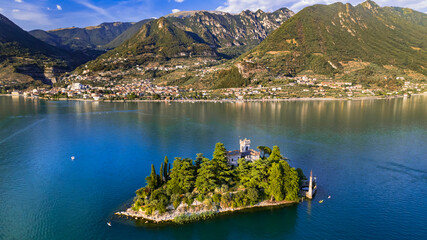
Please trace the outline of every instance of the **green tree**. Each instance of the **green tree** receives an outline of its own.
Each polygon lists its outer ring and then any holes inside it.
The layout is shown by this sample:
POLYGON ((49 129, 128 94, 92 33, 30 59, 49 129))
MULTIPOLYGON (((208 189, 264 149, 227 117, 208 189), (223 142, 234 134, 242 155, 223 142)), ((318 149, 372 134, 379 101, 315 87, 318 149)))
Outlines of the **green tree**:
POLYGON ((165 180, 163 173, 164 173, 164 166, 162 161, 160 168, 160 173, 159 171, 160 177, 160 182, 162 183, 166 182, 166 178, 165 180))
POLYGON ((225 148, 223 143, 217 143, 213 154, 212 163, 214 167, 215 174, 218 180, 217 184, 221 185, 224 184, 228 184, 232 181, 233 173, 227 159, 226 154, 227 156, 227 151, 225 148))
POLYGON ((175 160, 173 163, 173 167, 170 174, 170 179, 167 184, 167 189, 173 194, 183 194, 191 191, 194 185, 194 180, 195 176, 194 171, 194 167, 191 159, 187 159, 175 158, 175 160))
POLYGON ((259 197, 258 190, 255 188, 249 188, 247 191, 247 197, 251 203, 252 204, 254 204, 258 202, 259 197))
POLYGON ((236 174, 241 184, 242 184, 245 186, 247 186, 251 179, 251 174, 250 176, 251 168, 248 161, 243 158, 242 158, 238 160, 238 166, 236 169, 236 174))
POLYGON ((284 171, 282 165, 279 163, 273 163, 272 166, 269 171, 269 185, 267 191, 269 195, 277 201, 283 201, 285 197, 284 186, 284 171))
POLYGON ((265 146, 258 146, 257 149, 260 150, 261 154, 261 158, 265 159, 264 158, 267 156, 265 155, 270 155, 272 151, 269 147, 265 146))
POLYGON ((153 164, 151 166, 151 173, 150 175, 146 177, 146 180, 148 188, 150 188, 150 191, 152 191, 157 188, 159 184, 158 183, 158 177, 155 171, 155 168, 153 164))
POLYGON ((275 163, 279 162, 279 161, 284 159, 280 152, 280 150, 278 146, 274 146, 272 151, 268 159, 271 162, 277 162, 275 163))
POLYGON ((170 168, 169 161, 167 156, 166 155, 164 159, 164 163, 163 167, 164 165, 163 173, 160 174, 163 174, 163 178, 165 179, 166 182, 169 178, 169 174, 168 170, 170 170, 170 168))
POLYGON ((255 161, 255 162, 251 164, 252 166, 250 172, 250 178, 249 182, 247 182, 246 186, 249 187, 261 188, 266 189, 268 186, 268 178, 269 174, 268 172, 271 165, 269 161, 264 159, 260 159, 255 161))
POLYGON ((195 164, 196 169, 197 171, 200 167, 203 161, 203 153, 198 153, 196 157, 195 164))
POLYGON ((288 174, 287 172, 286 177, 285 186, 286 196, 285 200, 291 201, 295 201, 298 200, 299 184, 299 179, 297 171, 293 168, 290 168, 288 174))
POLYGON ((207 158, 203 158, 203 162, 201 164, 199 169, 198 170, 198 174, 196 179, 195 186, 200 193, 204 194, 213 191, 217 186, 217 180, 212 162, 208 159, 207 158))

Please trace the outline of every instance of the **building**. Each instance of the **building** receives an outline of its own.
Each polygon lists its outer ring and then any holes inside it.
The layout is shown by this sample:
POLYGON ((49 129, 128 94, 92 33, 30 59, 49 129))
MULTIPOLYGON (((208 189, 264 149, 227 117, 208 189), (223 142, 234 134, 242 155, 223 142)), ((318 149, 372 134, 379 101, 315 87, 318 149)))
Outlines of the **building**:
POLYGON ((301 183, 301 192, 300 196, 307 197, 305 198, 311 199, 313 198, 317 191, 317 179, 315 176, 314 178, 311 170, 309 180, 302 180, 301 183))
POLYGON ((228 161, 230 165, 234 166, 238 166, 238 160, 242 158, 243 158, 248 161, 252 162, 259 159, 260 157, 260 152, 252 149, 250 149, 251 140, 244 138, 246 139, 240 140, 240 150, 228 151, 227 156, 228 161))

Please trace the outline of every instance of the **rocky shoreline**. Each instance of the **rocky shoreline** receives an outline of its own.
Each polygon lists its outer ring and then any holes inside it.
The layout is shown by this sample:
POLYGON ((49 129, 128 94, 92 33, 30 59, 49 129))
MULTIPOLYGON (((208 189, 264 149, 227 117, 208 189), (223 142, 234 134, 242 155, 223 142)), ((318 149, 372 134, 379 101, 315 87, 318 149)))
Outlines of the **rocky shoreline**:
POLYGON ((236 208, 228 207, 230 208, 223 208, 219 207, 207 208, 201 203, 196 201, 189 207, 194 207, 189 209, 188 205, 182 202, 175 210, 171 204, 168 208, 169 209, 166 213, 160 214, 156 212, 150 215, 147 214, 141 210, 135 211, 131 208, 129 208, 125 211, 116 212, 115 215, 129 217, 139 219, 145 219, 155 223, 169 222, 173 222, 177 217, 184 216, 188 217, 200 215, 207 213, 219 214, 222 213, 234 212, 254 208, 258 208, 278 206, 291 205, 298 203, 298 201, 286 201, 274 202, 268 200, 249 206, 240 207, 236 208))

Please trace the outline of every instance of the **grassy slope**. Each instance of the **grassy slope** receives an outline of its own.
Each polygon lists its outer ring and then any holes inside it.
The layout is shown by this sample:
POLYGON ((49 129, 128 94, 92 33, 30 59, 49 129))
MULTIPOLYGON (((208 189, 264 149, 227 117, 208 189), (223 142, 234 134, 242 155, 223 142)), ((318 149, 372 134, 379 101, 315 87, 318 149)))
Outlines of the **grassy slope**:
POLYGON ((380 8, 370 1, 354 7, 349 4, 338 3, 330 5, 317 5, 305 8, 286 22, 257 47, 239 59, 251 59, 259 64, 267 66, 277 73, 295 74, 304 70, 310 69, 318 73, 330 75, 338 72, 328 62, 332 62, 335 67, 339 67, 341 61, 360 60, 381 65, 394 65, 427 74, 425 67, 427 63, 427 29, 426 25, 427 21, 426 15, 409 9, 395 8, 380 8), (281 52, 272 58, 266 58, 272 51, 281 52))

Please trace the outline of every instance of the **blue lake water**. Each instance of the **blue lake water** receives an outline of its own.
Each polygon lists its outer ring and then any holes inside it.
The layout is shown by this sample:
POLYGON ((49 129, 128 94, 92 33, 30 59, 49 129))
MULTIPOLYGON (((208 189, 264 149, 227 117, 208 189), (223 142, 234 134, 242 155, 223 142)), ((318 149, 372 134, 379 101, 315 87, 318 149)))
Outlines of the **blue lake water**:
POLYGON ((407 99, 349 101, 316 101, 269 103, 137 103, 51 102, 13 97, 0 97, 0 239, 309 239, 427 239, 427 96, 418 96, 407 99), (318 178, 319 190, 314 200, 288 207, 241 212, 187 225, 146 226, 131 221, 113 220, 111 228, 105 223, 134 196, 135 190, 145 185, 145 176, 149 174, 151 163, 159 166, 165 155, 172 159, 179 156, 193 158, 200 152, 211 158, 215 142, 223 142, 228 150, 237 149, 239 136, 250 138, 254 149, 258 145, 278 145, 293 167, 301 167, 307 175, 311 169, 318 178))

